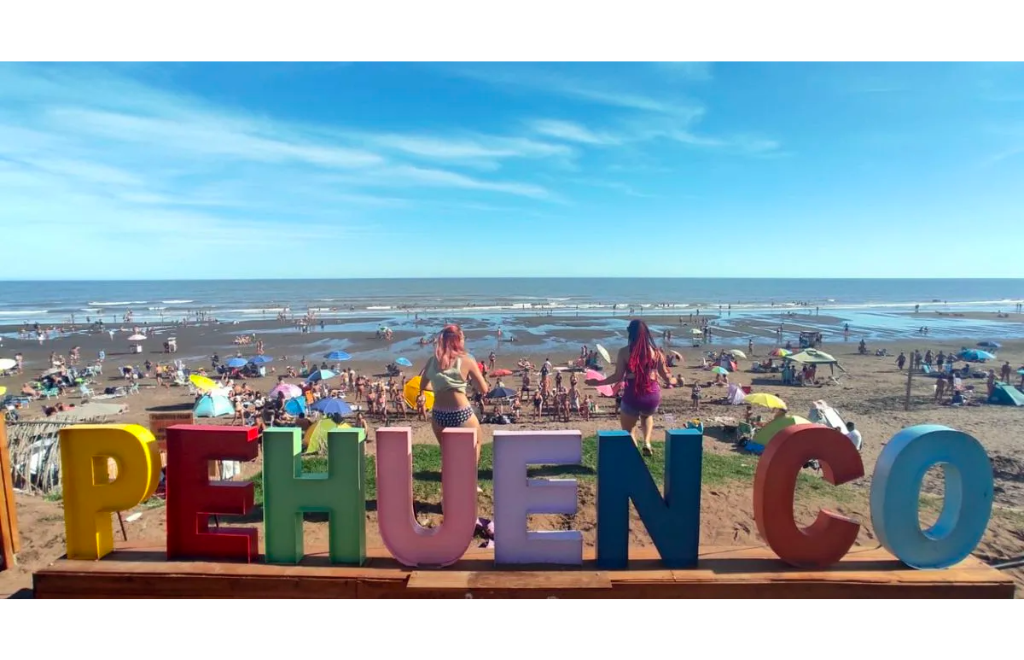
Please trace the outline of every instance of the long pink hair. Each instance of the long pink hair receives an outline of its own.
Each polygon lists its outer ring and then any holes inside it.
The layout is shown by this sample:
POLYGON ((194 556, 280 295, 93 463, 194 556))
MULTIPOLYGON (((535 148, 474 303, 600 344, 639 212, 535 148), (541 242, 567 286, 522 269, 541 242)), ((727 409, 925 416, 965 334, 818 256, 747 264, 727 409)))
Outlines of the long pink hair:
POLYGON ((437 337, 435 344, 435 357, 439 367, 442 371, 451 367, 457 358, 464 354, 465 350, 464 335, 462 330, 457 324, 451 324, 444 327, 437 337))
POLYGON ((658 351, 655 341, 648 327, 644 321, 637 319, 633 319, 627 329, 629 349, 628 368, 634 375, 633 385, 636 395, 642 395, 652 391, 654 386, 649 374, 658 367, 658 359, 651 354, 657 355, 658 351))

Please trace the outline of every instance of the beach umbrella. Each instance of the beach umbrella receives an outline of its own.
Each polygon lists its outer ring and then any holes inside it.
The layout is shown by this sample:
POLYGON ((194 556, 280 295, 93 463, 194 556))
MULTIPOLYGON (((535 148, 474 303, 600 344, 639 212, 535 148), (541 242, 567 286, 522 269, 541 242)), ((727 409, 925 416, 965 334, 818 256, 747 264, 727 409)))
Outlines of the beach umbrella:
MULTIPOLYGON (((416 410, 416 400, 419 392, 420 384, 420 375, 408 380, 403 390, 403 397, 406 403, 414 410, 416 410)), ((434 403, 434 393, 428 390, 424 392, 425 396, 425 406, 427 411, 432 410, 434 403)))
POLYGON ((489 391, 487 395, 487 399, 493 399, 510 398, 516 396, 517 392, 516 391, 506 387, 497 387, 489 391))
POLYGON ((229 358, 225 363, 227 367, 234 368, 240 368, 245 366, 249 362, 245 359, 240 357, 229 358))
POLYGON ((413 366, 411 361, 404 357, 400 357, 395 360, 395 363, 401 366, 407 367, 411 367, 413 366))
POLYGON ((144 334, 137 333, 128 337, 128 341, 133 342, 140 342, 146 340, 147 338, 144 334))
POLYGON ((771 421, 757 431, 754 437, 754 442, 763 446, 767 446, 778 433, 780 431, 792 425, 805 424, 810 424, 811 422, 805 418, 795 415, 790 416, 784 416, 771 421))
POLYGON ((249 362, 252 364, 259 366, 272 362, 273 358, 263 355, 259 355, 250 359, 249 362))
POLYGON ((330 432, 335 429, 346 428, 351 428, 349 424, 345 423, 339 425, 329 418, 325 418, 318 421, 309 427, 306 432, 304 440, 307 446, 305 454, 317 454, 330 432))
POLYGON ((992 360, 997 359, 996 356, 986 351, 974 349, 965 349, 960 354, 960 358, 967 361, 972 361, 983 362, 987 360, 992 360))
POLYGON ((346 361, 351 359, 351 356, 347 353, 343 351, 333 351, 325 355, 325 359, 333 361, 346 361))
POLYGON ((507 369, 497 369, 489 374, 489 375, 493 377, 506 377, 512 375, 512 371, 507 369))
POLYGON ((196 417, 217 417, 235 413, 235 407, 227 397, 214 395, 205 395, 196 402, 193 412, 196 417))
POLYGON ((598 353, 604 361, 610 364, 613 362, 608 351, 601 345, 597 343, 596 348, 598 353))
POLYGON ((744 397, 744 403, 770 408, 779 409, 786 409, 787 405, 783 400, 773 395, 765 393, 753 393, 744 397))
POLYGON ((15 368, 17 366, 17 362, 14 359, 5 358, 0 360, 0 371, 4 371, 15 368))
POLYGON ((701 329, 697 328, 692 328, 689 332, 693 335, 703 335, 703 331, 701 329))
POLYGON ((977 344, 977 347, 998 349, 1001 348, 1001 344, 993 341, 982 341, 977 344))
POLYGON ((745 353, 740 350, 736 349, 732 349, 727 352, 735 357, 739 358, 746 359, 745 353))
POLYGON ((311 409, 316 410, 326 415, 332 415, 334 414, 345 415, 349 414, 353 411, 348 403, 340 399, 333 397, 319 400, 312 404, 311 409))
POLYGON ((275 386, 269 393, 269 397, 275 399, 277 398, 279 392, 283 392, 286 399, 289 399, 301 396, 302 392, 301 388, 293 384, 282 382, 275 386))
MULTIPOLYGON (((621 382, 613 385, 602 385, 595 388, 599 395, 607 397, 614 397, 616 390, 621 387, 622 383, 621 382)), ((585 374, 586 379, 604 380, 605 376, 597 371, 589 370, 585 374)))
POLYGON ((286 401, 284 408, 287 413, 291 415, 296 415, 306 412, 307 407, 305 398, 301 397, 296 397, 286 401))
POLYGON ((1017 374, 1024 375, 1024 368, 1022 368, 1017 370, 1017 374))
POLYGON ((729 372, 726 368, 719 366, 715 366, 710 370, 714 373, 723 375, 727 375, 729 372))
POLYGON ((216 382, 204 376, 197 374, 192 374, 189 378, 190 382, 202 391, 214 390, 218 386, 216 382))
POLYGON ((776 357, 785 357, 791 355, 791 351, 783 348, 777 348, 772 351, 771 356, 776 357))
POLYGON ((336 377, 336 373, 328 369, 320 369, 313 372, 307 377, 306 382, 311 383, 336 377))
POLYGON ((4 395, 7 391, 7 387, 5 386, 0 386, 0 396, 4 395))

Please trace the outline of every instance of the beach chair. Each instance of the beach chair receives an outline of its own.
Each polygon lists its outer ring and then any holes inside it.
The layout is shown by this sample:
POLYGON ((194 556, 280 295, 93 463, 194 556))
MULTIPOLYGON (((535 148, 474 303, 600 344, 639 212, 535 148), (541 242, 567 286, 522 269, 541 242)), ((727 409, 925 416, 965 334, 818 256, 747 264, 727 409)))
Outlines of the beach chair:
POLYGON ((744 421, 739 423, 737 431, 738 435, 740 441, 749 440, 753 438, 755 431, 754 426, 744 421))
POLYGON ((133 382, 127 391, 128 395, 137 394, 139 394, 139 387, 137 382, 133 382))
POLYGON ((43 396, 47 399, 54 398, 58 398, 60 394, 59 388, 51 388, 49 389, 42 389, 41 392, 43 396))
POLYGON ((84 383, 79 386, 79 391, 83 399, 87 398, 91 398, 95 396, 95 392, 84 383))

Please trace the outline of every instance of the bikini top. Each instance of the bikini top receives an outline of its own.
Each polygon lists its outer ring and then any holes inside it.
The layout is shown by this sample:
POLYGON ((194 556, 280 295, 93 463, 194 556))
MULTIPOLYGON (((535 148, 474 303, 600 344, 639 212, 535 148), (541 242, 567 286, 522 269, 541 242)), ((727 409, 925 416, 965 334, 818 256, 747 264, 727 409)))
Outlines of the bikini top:
POLYGON ((428 361, 426 375, 432 386, 435 393, 443 391, 452 390, 465 393, 468 384, 461 374, 461 358, 457 358, 451 367, 442 371, 439 366, 435 357, 431 357, 428 361))
MULTIPOLYGON (((656 351, 655 362, 653 367, 648 375, 651 380, 657 380, 658 367, 659 367, 663 358, 661 351, 656 351)), ((631 381, 635 379, 636 375, 627 368, 626 372, 624 375, 624 380, 631 381)))

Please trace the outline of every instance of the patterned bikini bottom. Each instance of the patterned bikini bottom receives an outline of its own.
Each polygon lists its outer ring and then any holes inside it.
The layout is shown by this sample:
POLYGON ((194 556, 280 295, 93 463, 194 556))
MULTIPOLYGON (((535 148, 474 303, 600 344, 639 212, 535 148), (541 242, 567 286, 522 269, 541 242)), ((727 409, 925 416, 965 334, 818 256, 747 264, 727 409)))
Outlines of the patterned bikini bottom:
POLYGON ((455 410, 443 410, 433 409, 432 414, 434 420, 440 428, 455 428, 463 426, 474 415, 473 408, 467 407, 455 410))

